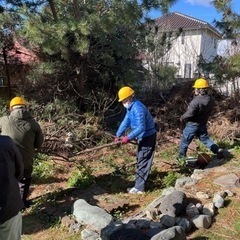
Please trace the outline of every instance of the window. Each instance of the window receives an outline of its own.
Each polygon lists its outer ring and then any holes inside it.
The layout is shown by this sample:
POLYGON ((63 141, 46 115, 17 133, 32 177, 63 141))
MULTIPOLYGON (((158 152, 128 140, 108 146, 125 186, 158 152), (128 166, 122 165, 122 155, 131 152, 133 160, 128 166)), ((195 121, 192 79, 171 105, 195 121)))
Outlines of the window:
POLYGON ((190 63, 186 63, 185 65, 184 72, 184 78, 191 78, 191 64, 190 63))

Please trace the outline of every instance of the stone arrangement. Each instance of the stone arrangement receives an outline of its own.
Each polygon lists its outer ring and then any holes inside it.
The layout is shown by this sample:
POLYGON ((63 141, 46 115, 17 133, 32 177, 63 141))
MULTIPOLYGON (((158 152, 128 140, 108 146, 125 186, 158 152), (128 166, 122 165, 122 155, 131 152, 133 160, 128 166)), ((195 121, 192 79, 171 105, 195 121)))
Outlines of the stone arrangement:
POLYGON ((164 190, 161 196, 154 201, 138 214, 122 221, 114 221, 112 216, 105 210, 97 206, 91 205, 82 199, 75 201, 73 208, 73 212, 74 220, 67 216, 62 219, 62 225, 69 227, 70 232, 77 232, 81 230, 81 239, 86 240, 158 240, 162 239, 167 240, 182 240, 187 239, 187 234, 192 232, 197 229, 206 229, 211 227, 213 218, 217 213, 218 209, 224 207, 226 197, 231 197, 235 194, 229 189, 240 179, 234 174, 230 174, 222 176, 214 180, 215 184, 221 185, 223 190, 215 193, 211 196, 207 193, 203 192, 197 192, 190 198, 196 200, 192 203, 183 189, 190 186, 194 187, 198 180, 202 179, 205 175, 209 173, 210 169, 205 169, 196 169, 190 177, 181 178, 177 180, 175 186, 164 190))

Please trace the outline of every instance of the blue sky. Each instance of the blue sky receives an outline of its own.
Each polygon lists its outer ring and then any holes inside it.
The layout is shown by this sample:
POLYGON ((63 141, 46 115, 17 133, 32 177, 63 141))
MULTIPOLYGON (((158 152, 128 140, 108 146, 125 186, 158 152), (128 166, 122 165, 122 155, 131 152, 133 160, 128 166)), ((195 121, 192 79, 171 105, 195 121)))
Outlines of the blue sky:
MULTIPOLYGON (((170 12, 174 12, 176 11, 187 15, 207 22, 213 25, 213 23, 214 19, 219 20, 221 19, 221 16, 211 4, 212 0, 177 0, 179 1, 170 8, 170 12)), ((239 0, 237 0, 233 0, 233 5, 235 9, 235 10, 239 12, 240 8, 239 0), (237 1, 238 1, 238 5, 237 2, 237 1)), ((161 12, 159 10, 157 11, 152 11, 151 16, 153 18, 157 18, 161 16, 161 12)))

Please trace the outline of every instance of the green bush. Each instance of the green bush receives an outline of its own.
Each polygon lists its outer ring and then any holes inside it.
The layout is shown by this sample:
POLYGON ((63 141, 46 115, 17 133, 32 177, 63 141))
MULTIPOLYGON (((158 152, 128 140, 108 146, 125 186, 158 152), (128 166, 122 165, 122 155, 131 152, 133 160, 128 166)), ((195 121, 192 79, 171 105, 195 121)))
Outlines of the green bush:
POLYGON ((7 115, 11 114, 10 113, 9 108, 9 100, 6 99, 1 97, 0 100, 0 107, 1 105, 0 110, 0 117, 7 115))
POLYGON ((37 153, 35 157, 34 156, 33 172, 32 176, 34 180, 37 180, 37 182, 42 182, 47 179, 54 177, 55 171, 54 165, 55 166, 54 162, 50 159, 48 155, 40 153, 37 153))
POLYGON ((165 186, 166 187, 170 187, 175 185, 176 181, 180 176, 181 175, 175 172, 171 171, 169 172, 168 173, 165 177, 164 176, 163 182, 165 186))
POLYGON ((68 187, 85 188, 89 186, 93 183, 93 180, 94 178, 92 174, 92 170, 88 167, 83 166, 79 166, 73 171, 71 177, 67 180, 68 187))

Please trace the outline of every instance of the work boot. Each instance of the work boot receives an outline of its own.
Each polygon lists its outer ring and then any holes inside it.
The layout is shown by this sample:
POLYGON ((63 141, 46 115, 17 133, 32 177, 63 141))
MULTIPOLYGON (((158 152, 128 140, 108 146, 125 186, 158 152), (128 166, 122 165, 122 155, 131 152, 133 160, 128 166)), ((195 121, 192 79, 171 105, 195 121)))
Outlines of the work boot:
POLYGON ((224 150, 220 148, 219 147, 217 154, 217 158, 220 159, 224 158, 224 150))

